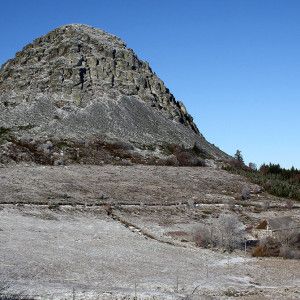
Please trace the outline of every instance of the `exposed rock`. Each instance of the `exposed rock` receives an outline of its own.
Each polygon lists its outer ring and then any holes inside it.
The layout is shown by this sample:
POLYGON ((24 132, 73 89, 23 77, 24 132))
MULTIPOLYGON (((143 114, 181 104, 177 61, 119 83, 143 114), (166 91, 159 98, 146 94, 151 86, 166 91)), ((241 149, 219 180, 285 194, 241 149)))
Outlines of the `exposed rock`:
POLYGON ((38 150, 51 155, 54 140, 89 141, 96 139, 104 141, 127 141, 139 149, 144 145, 176 144, 191 149, 195 143, 202 152, 213 158, 226 158, 227 155, 214 146, 208 143, 200 133, 192 118, 182 102, 177 101, 164 84, 153 72, 147 62, 142 62, 130 48, 120 39, 103 31, 84 25, 67 25, 54 30, 30 44, 3 65, 0 71, 0 128, 5 130, 0 131, 7 139, 8 131, 17 141, 35 139, 39 144, 38 150))

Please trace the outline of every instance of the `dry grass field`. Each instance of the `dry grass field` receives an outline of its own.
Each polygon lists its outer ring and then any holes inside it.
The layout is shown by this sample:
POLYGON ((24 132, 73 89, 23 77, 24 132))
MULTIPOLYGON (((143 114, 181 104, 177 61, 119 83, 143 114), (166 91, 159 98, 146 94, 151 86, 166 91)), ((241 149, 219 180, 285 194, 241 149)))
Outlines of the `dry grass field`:
POLYGON ((246 226, 257 224, 263 218, 286 216, 299 220, 300 206, 296 202, 292 208, 286 208, 284 200, 268 195, 241 177, 227 172, 206 167, 189 168, 184 167, 130 166, 88 166, 74 165, 65 167, 33 166, 20 166, 0 168, 0 282, 7 287, 6 292, 13 294, 20 293, 39 299, 225 299, 232 297, 243 299, 300 299, 300 260, 252 257, 250 251, 236 250, 230 253, 221 249, 204 249, 195 245, 192 234, 198 226, 210 218, 217 218, 220 214, 228 212, 236 216, 246 226), (251 199, 241 201, 241 190, 246 187, 251 191, 251 199))

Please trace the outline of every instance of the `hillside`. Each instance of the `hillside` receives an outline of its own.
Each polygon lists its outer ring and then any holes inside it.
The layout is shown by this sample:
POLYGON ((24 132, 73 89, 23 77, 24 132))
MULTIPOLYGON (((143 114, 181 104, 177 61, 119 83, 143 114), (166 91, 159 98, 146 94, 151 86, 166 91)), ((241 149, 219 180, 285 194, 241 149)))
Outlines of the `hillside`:
MULTIPOLYGON (((223 247, 203 248, 194 234, 207 223, 214 221, 213 233, 220 229, 217 222, 224 214, 232 217, 245 226, 254 228, 263 220, 293 219, 299 223, 300 206, 295 202, 293 208, 286 207, 284 201, 269 195, 247 181, 243 177, 207 167, 202 168, 153 166, 73 166, 63 167, 39 166, 19 166, 0 169, 0 187, 1 191, 0 206, 0 281, 8 285, 12 293, 23 293, 41 299, 78 299, 134 299, 135 295, 140 299, 227 299, 230 295, 238 299, 286 299, 299 297, 300 260, 277 258, 251 258, 251 243, 247 247, 246 254, 243 241, 234 252, 227 252, 223 247), (245 186, 251 190, 251 199, 241 201, 241 191, 245 186)), ((250 243, 255 237, 249 232, 246 236, 250 243)))

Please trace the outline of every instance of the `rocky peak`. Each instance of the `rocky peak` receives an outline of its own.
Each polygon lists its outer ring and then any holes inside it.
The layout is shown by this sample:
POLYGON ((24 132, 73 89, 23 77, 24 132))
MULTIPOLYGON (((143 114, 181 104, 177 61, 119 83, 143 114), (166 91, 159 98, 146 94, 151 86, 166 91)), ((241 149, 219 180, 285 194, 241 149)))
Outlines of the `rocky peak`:
POLYGON ((102 143, 106 140, 124 141, 137 147, 154 149, 161 144, 173 144, 191 148, 197 143, 205 153, 217 158, 226 156, 222 151, 207 142, 201 134, 181 101, 176 100, 170 91, 151 69, 148 63, 139 59, 132 49, 127 48, 125 43, 120 38, 86 25, 74 24, 60 27, 37 39, 17 53, 14 59, 7 61, 0 69, 0 145, 1 143, 1 131, 14 137, 14 141, 39 141, 43 143, 63 140, 88 145, 89 141, 97 139, 102 143))
POLYGON ((191 117, 187 112, 182 102, 177 101, 164 84, 152 71, 147 62, 140 61, 132 49, 126 48, 126 44, 120 39, 101 30, 84 25, 75 24, 64 26, 54 30, 25 47, 22 51, 17 53, 15 58, 7 62, 2 68, 0 75, 0 98, 10 98, 8 102, 4 102, 8 106, 15 106, 23 102, 29 102, 39 96, 51 95, 56 107, 70 109, 77 107, 85 107, 93 97, 106 93, 113 93, 119 95, 137 96, 157 109, 165 111, 168 117, 189 127, 198 134, 198 130, 191 117), (13 91, 14 96, 7 96, 13 91))

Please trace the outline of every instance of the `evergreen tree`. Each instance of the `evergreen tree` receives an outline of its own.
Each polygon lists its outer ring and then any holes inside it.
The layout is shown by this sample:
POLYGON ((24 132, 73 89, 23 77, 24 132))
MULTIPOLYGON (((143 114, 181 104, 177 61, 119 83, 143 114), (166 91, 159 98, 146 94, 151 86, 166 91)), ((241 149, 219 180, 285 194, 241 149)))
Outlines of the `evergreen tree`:
POLYGON ((239 150, 237 150, 234 156, 235 159, 241 163, 244 163, 243 157, 241 151, 239 150))

